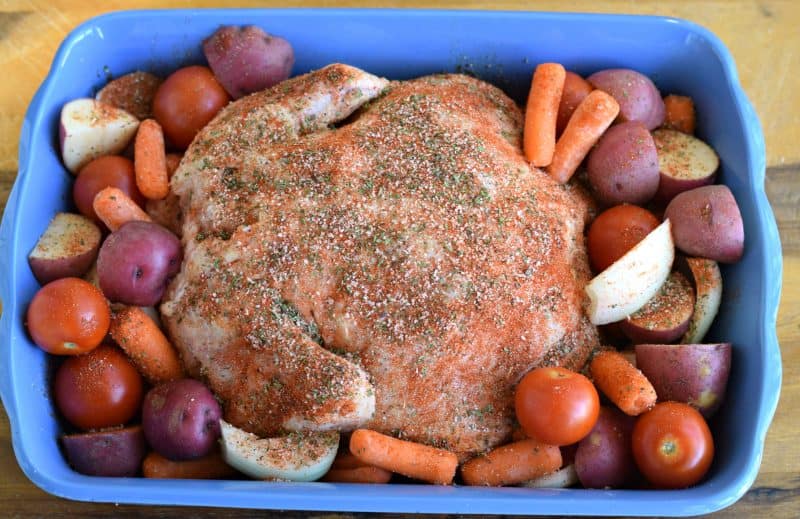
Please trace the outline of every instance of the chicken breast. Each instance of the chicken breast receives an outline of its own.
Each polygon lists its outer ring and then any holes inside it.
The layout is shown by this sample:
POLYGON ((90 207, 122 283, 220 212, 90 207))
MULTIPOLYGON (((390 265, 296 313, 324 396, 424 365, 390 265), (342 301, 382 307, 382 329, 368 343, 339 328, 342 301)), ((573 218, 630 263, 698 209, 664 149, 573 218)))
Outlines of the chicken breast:
POLYGON ((170 285, 161 312, 189 373, 205 380, 223 402, 226 421, 263 437, 291 430, 346 430, 363 427, 452 450, 464 458, 507 440, 513 423, 513 389, 528 369, 545 364, 580 368, 599 339, 582 310, 589 273, 583 237, 589 202, 576 188, 558 185, 542 172, 528 166, 520 149, 522 116, 517 106, 496 87, 464 75, 435 75, 404 82, 389 82, 352 67, 335 64, 244 98, 226 107, 194 140, 171 184, 181 203, 185 257, 181 272, 170 285))

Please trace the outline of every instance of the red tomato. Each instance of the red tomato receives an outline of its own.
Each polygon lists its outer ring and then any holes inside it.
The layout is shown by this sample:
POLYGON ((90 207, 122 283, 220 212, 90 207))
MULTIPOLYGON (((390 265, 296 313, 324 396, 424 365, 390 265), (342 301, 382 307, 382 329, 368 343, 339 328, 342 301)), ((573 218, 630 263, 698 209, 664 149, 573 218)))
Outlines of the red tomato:
POLYGON ((517 387, 515 394, 515 406, 516 416, 524 432, 529 436, 551 445, 563 446, 576 443, 588 434, 594 426, 599 416, 599 399, 597 391, 589 379, 578 373, 559 367, 544 367, 535 369, 524 376, 517 387))
POLYGON ((190 66, 178 70, 169 76, 161 85, 155 95, 153 109, 154 117, 161 125, 172 144, 181 149, 186 149, 196 135, 230 100, 228 94, 216 79, 209 68, 201 66, 190 66))
POLYGON ((100 222, 93 208, 93 200, 97 193, 107 187, 117 187, 133 199, 139 206, 143 207, 145 202, 143 195, 139 192, 135 180, 134 166, 132 160, 118 156, 102 156, 90 162, 80 170, 73 186, 73 199, 80 213, 96 222, 100 222))
POLYGON ((713 458, 714 448, 712 436, 707 424, 701 414, 694 408, 686 404, 675 402, 665 402, 656 405, 653 409, 641 415, 635 424, 632 436, 633 455, 637 465, 646 478, 655 486, 661 488, 684 488, 699 482, 709 469, 713 458))
POLYGON ((76 355, 90 351, 99 345, 108 331, 110 324, 110 309, 107 301, 100 290, 83 279, 67 277, 50 282, 38 291, 28 307, 26 319, 29 331, 34 342, 45 351, 59 355, 76 355))
POLYGON ((594 219, 587 234, 587 246, 591 265, 595 272, 601 272, 621 257, 643 239, 647 234, 658 226, 660 222, 650 211, 634 205, 624 204, 607 209, 594 219))
POLYGON ((127 357, 116 347, 104 344, 84 355, 70 357, 59 366, 54 379, 54 395, 57 407, 70 423, 84 430, 122 425, 129 421, 139 410, 143 399, 143 387, 142 378, 127 357))

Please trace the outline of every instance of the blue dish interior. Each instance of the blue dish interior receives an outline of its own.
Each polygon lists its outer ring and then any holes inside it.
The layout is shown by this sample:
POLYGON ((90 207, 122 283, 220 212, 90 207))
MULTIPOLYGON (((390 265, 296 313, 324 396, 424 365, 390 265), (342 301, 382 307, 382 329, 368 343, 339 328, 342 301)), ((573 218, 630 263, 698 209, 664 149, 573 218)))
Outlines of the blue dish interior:
POLYGON ((608 15, 392 10, 289 10, 204 10, 120 12, 90 20, 73 31, 59 49, 50 72, 27 111, 20 144, 20 171, 0 228, 2 316, 0 362, 0 390, 12 424, 15 453, 22 468, 33 482, 52 494, 80 500, 269 508, 401 512, 603 515, 690 515, 707 513, 731 504, 749 488, 758 473, 765 435, 778 401, 782 366, 774 328, 781 281, 781 251, 776 226, 763 189, 765 162, 764 142, 757 116, 741 90, 731 56, 713 34, 691 23, 667 18, 608 15), (371 487, 314 483, 303 484, 238 481, 161 481, 85 477, 70 470, 57 445, 60 428, 48 395, 48 378, 51 362, 28 338, 23 325, 25 308, 38 287, 25 258, 56 211, 70 208, 70 177, 60 162, 56 140, 59 111, 64 102, 93 94, 108 78, 139 69, 165 74, 179 66, 203 61, 199 41, 223 24, 255 24, 288 39, 296 50, 295 74, 340 61, 398 80, 440 71, 466 71, 497 84, 518 101, 524 100, 535 63, 555 60, 582 74, 609 67, 632 67, 652 77, 662 92, 692 95, 698 109, 698 135, 712 145, 721 157, 721 181, 733 189, 745 221, 746 251, 741 263, 723 268, 725 296, 719 317, 706 341, 731 341, 735 347, 727 403, 713 422, 717 452, 711 474, 701 486, 681 491, 616 491, 500 489, 398 485, 371 487))

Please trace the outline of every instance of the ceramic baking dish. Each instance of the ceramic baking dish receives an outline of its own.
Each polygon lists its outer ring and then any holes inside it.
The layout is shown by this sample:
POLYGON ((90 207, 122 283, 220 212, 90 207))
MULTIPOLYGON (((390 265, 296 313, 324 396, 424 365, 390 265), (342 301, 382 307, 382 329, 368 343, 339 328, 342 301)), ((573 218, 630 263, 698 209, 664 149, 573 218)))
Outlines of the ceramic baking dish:
POLYGON ((21 468, 36 485, 55 495, 78 500, 132 503, 346 511, 591 515, 690 515, 707 513, 734 503, 749 488, 758 473, 766 433, 777 403, 781 379, 781 363, 775 327, 781 280, 781 250, 774 218, 764 192, 765 150, 760 124, 739 83, 733 59, 718 39, 705 29, 686 21, 656 17, 518 12, 387 10, 225 10, 122 11, 92 19, 74 29, 58 50, 49 73, 26 112, 20 144, 19 175, 7 204, 0 232, 0 291, 3 307, 0 335, 0 391, 11 423, 14 449, 21 468), (465 71, 497 84, 518 101, 524 100, 535 63, 555 60, 582 74, 609 67, 630 67, 649 75, 662 91, 693 96, 698 110, 698 135, 713 146, 722 160, 719 180, 733 189, 745 221, 745 256, 739 264, 723 267, 725 294, 721 311, 707 341, 732 341, 735 350, 727 401, 712 423, 717 451, 711 472, 702 484, 686 490, 666 491, 441 487, 404 484, 369 486, 317 483, 269 483, 254 481, 164 481, 86 477, 69 469, 56 441, 62 430, 48 394, 52 363, 27 337, 23 322, 26 306, 38 288, 25 259, 56 210, 69 210, 71 177, 60 163, 56 139, 59 110, 67 100, 92 95, 108 78, 139 69, 165 74, 179 66, 203 61, 200 41, 223 24, 254 24, 288 39, 296 49, 296 74, 334 62, 345 62, 396 80, 441 71, 465 71))

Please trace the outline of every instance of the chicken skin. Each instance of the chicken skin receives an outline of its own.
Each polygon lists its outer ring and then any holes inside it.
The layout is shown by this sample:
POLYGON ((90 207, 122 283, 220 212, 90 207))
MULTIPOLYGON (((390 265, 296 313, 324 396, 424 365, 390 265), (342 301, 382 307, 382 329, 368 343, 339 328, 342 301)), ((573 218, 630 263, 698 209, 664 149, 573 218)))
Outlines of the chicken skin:
POLYGON ((582 234, 590 203, 578 188, 559 185, 526 162, 520 148, 522 119, 519 108, 499 89, 466 75, 435 75, 392 83, 353 67, 335 64, 244 98, 227 106, 195 139, 171 182, 181 204, 184 263, 161 305, 164 321, 189 373, 206 381, 223 403, 226 421, 263 437, 293 430, 350 430, 358 426, 452 450, 463 458, 506 441, 513 426, 513 387, 528 370, 544 364, 580 368, 599 339, 585 316, 583 288, 590 276, 582 234))

